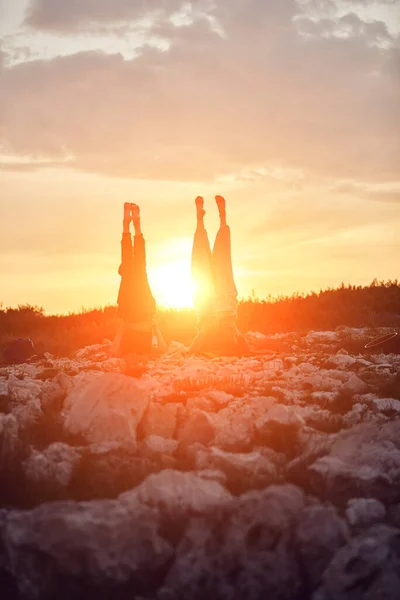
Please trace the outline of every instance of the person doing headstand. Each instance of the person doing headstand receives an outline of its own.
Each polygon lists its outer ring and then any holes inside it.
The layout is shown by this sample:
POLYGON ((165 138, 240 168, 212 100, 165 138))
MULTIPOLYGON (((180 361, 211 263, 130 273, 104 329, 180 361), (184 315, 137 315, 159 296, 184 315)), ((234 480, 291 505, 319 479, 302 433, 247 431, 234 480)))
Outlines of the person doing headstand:
POLYGON ((220 196, 215 196, 220 218, 220 226, 212 252, 210 245, 208 235, 204 225, 204 201, 202 197, 196 197, 197 226, 194 236, 192 255, 192 265, 191 269, 194 288, 194 303, 198 316, 198 333, 190 348, 191 352, 195 353, 210 352, 223 355, 234 355, 247 353, 249 349, 245 339, 236 326, 238 302, 238 294, 234 279, 232 264, 230 228, 227 224, 225 199, 220 196))
POLYGON ((147 276, 146 263, 145 241, 141 230, 140 209, 136 204, 125 203, 124 208, 123 231, 121 245, 122 260, 118 271, 121 278, 118 296, 118 315, 123 322, 113 343, 113 355, 124 356, 132 354, 149 354, 152 350, 153 335, 157 337, 159 351, 164 351, 166 346, 155 320, 156 312, 156 303, 151 291, 147 276), (132 238, 129 228, 132 221, 135 233, 132 246, 132 238))

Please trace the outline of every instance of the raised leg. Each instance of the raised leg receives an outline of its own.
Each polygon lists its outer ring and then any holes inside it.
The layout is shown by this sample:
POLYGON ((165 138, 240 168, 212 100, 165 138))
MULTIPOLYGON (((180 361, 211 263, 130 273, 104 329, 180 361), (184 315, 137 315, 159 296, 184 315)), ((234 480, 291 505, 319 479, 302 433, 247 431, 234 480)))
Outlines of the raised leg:
POLYGON ((203 198, 199 197, 196 200, 197 222, 197 227, 194 235, 191 264, 191 272, 194 290, 193 295, 194 304, 199 317, 199 324, 210 315, 212 309, 214 294, 212 264, 212 255, 208 235, 204 225, 204 215, 205 215, 203 198))
POLYGON ((215 308, 217 313, 224 313, 236 315, 238 304, 237 297, 238 293, 234 279, 231 251, 231 240, 230 229, 226 221, 226 211, 225 200, 220 196, 216 196, 216 200, 220 217, 220 227, 216 237, 212 254, 212 260, 214 279, 214 285, 216 293, 216 304, 215 308))

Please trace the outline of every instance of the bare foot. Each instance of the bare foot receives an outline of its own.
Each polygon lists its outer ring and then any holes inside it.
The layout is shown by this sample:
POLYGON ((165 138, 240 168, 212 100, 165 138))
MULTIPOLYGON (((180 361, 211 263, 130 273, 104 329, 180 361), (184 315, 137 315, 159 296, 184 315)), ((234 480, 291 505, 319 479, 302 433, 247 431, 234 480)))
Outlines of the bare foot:
POLYGON ((125 203, 124 206, 124 221, 129 222, 131 221, 131 204, 129 203, 125 203))
POLYGON ((219 213, 220 218, 223 223, 226 223, 226 204, 225 200, 222 196, 218 195, 215 198, 217 205, 219 213))
POLYGON ((130 211, 133 222, 140 220, 140 209, 138 205, 133 203, 131 203, 130 206, 130 211))
POLYGON ((197 218, 200 219, 204 218, 205 214, 206 214, 204 208, 204 201, 203 197, 199 196, 198 196, 195 201, 197 212, 197 218))

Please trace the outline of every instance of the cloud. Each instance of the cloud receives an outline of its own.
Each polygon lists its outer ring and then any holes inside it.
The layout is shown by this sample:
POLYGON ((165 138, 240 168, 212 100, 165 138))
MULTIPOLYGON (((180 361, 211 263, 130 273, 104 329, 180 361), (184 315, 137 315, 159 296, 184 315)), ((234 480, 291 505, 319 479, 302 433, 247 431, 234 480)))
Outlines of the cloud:
POLYGON ((30 5, 26 20, 27 24, 38 29, 46 30, 65 31, 84 28, 93 23, 104 23, 131 20, 140 20, 153 14, 167 16, 177 11, 183 4, 182 0, 67 0, 33 0, 30 5))
MULTIPOLYGON (((400 93, 395 66, 399 53, 391 44, 387 49, 377 48, 373 41, 381 38, 385 29, 381 24, 370 26, 351 13, 346 18, 351 25, 348 37, 324 36, 321 32, 330 30, 327 22, 318 24, 320 34, 304 40, 293 19, 300 12, 295 0, 266 1, 262 0, 218 0, 213 9, 208 5, 208 18, 197 12, 187 25, 179 27, 165 19, 155 23, 151 33, 167 41, 169 49, 164 52, 144 45, 135 60, 124 60, 123 56, 94 52, 83 52, 70 56, 18 64, 1 70, 2 94, 0 101, 0 143, 5 154, 25 157, 34 167, 40 158, 63 164, 68 155, 70 168, 128 178, 209 180, 231 173, 279 164, 291 169, 304 169, 322 176, 384 180, 398 177, 400 142, 396 126, 400 93)), ((37 0, 31 4, 29 23, 35 27, 69 29, 94 23, 136 19, 157 9, 165 16, 180 8, 180 3, 156 1, 146 2, 87 0, 69 2, 37 0)), ((10 160, 9 168, 16 168, 17 161, 10 160)))

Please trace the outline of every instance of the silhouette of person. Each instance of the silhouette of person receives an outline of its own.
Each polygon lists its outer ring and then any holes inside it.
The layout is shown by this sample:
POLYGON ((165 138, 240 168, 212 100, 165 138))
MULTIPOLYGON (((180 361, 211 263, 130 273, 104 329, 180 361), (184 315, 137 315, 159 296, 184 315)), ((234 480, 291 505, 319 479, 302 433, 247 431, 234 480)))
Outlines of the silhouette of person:
POLYGON ((243 354, 249 352, 249 348, 245 339, 236 326, 238 302, 237 298, 238 294, 234 279, 232 264, 230 228, 227 224, 225 199, 220 196, 215 196, 220 218, 220 225, 212 252, 210 245, 208 235, 204 225, 204 201, 202 197, 196 197, 197 227, 194 235, 191 270, 194 287, 194 303, 198 316, 198 333, 190 348, 192 353, 210 352, 223 355, 230 355, 243 354))
POLYGON ((157 339, 159 351, 164 351, 166 346, 155 320, 156 312, 156 303, 151 291, 147 276, 146 263, 145 241, 141 230, 140 209, 136 204, 125 203, 124 207, 123 230, 121 245, 122 260, 118 272, 121 277, 121 281, 118 296, 118 315, 123 321, 113 344, 113 354, 121 356, 132 354, 149 354, 152 350, 153 334, 157 339), (135 233, 133 243, 130 231, 130 222, 133 222, 135 233))

